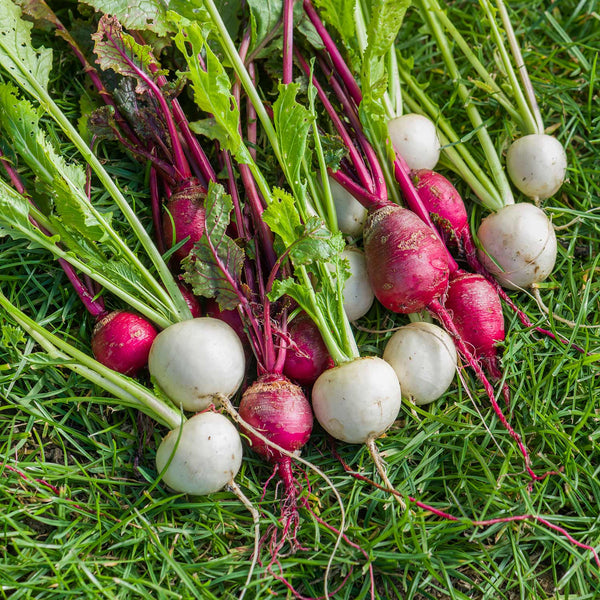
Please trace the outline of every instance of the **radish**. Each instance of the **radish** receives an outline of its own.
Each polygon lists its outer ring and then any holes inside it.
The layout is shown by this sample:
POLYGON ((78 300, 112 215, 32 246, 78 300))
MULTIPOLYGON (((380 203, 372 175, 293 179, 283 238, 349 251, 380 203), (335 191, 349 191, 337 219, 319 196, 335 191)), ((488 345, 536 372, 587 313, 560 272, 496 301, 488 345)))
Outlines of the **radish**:
POLYGON ((359 237, 362 233, 367 215, 367 211, 353 195, 344 188, 333 178, 329 176, 329 182, 337 216, 337 222, 339 230, 346 235, 355 238, 359 237))
POLYGON ((290 322, 288 332, 292 345, 287 349, 283 372, 286 376, 304 386, 311 386, 325 369, 332 366, 331 358, 323 339, 317 327, 306 313, 301 313, 290 322))
POLYGON ((553 196, 561 187, 565 178, 567 166, 566 154, 563 145, 554 137, 546 134, 534 133, 519 138, 510 145, 506 158, 506 164, 508 175, 515 186, 525 195, 539 201, 553 196))
POLYGON ((199 302, 197 298, 189 288, 179 282, 178 287, 187 305, 190 310, 190 313, 193 318, 197 318, 202 316, 202 309, 199 302))
POLYGON ((240 468, 242 460, 242 447, 240 435, 234 425, 223 415, 213 412, 204 412, 197 414, 169 432, 162 441, 156 453, 156 465, 159 473, 163 472, 162 479, 170 488, 178 492, 194 495, 205 495, 219 491, 234 479, 240 468))
POLYGON ((441 397, 449 387, 456 373, 458 357, 453 340, 444 330, 436 325, 425 322, 413 322, 401 328, 393 334, 387 343, 384 352, 383 357, 394 369, 400 382, 403 397, 408 398, 417 405, 423 405, 431 403, 441 397))
POLYGON ((401 155, 412 170, 425 169, 434 169, 439 159, 441 146, 434 123, 422 114, 409 113, 389 120, 387 127, 392 144, 397 153, 401 155))
POLYGON ((349 261, 350 275, 344 285, 344 309, 349 320, 355 321, 363 317, 370 309, 374 300, 374 293, 369 280, 366 261, 364 253, 360 249, 352 247, 346 247, 342 253, 342 258, 349 261))
POLYGON ((206 316, 221 320, 229 325, 237 334, 242 342, 246 352, 248 340, 244 327, 244 324, 240 315, 237 309, 229 310, 225 310, 220 308, 218 303, 213 299, 208 299, 205 304, 205 308, 206 316))
POLYGON ((420 169, 410 173, 416 189, 435 226, 447 245, 463 247, 465 236, 470 236, 468 217, 464 203, 459 193, 449 180, 438 172, 426 169, 420 169))
POLYGON ((446 291, 448 285, 449 269, 447 253, 438 237, 414 213, 391 203, 370 213, 365 227, 364 238, 365 257, 370 281, 376 297, 387 308, 395 312, 408 314, 421 311, 426 308, 446 291))
POLYGON ((158 333, 153 325, 139 315, 125 311, 113 311, 100 319, 96 324, 92 333, 91 344, 92 353, 97 360, 104 365, 122 374, 133 376, 147 365, 151 347, 158 333))
POLYGON ((510 289, 520 289, 527 288, 547 278, 553 270, 557 253, 557 245, 556 236, 552 224, 543 211, 532 204, 522 203, 508 206, 490 215, 483 220, 476 234, 485 250, 479 252, 479 259, 486 269, 496 277, 501 285, 510 289))
POLYGON ((222 321, 208 317, 202 317, 177 323, 162 331, 156 338, 151 348, 148 363, 150 373, 158 385, 177 406, 189 411, 203 410, 213 403, 217 394, 231 396, 237 391, 243 380, 245 369, 244 351, 239 337, 231 327, 222 321))
POLYGON ((394 369, 382 359, 377 357, 362 357, 339 365, 324 372, 316 381, 312 391, 312 402, 315 416, 323 428, 335 438, 350 443, 365 443, 382 435, 393 423, 397 417, 401 404, 401 389, 394 369))
POLYGON ((168 247, 174 246, 186 238, 190 238, 182 246, 175 251, 174 256, 180 261, 188 255, 193 246, 201 237, 204 229, 205 210, 203 204, 206 193, 205 187, 195 184, 180 190, 169 199, 163 217, 163 235, 168 247))

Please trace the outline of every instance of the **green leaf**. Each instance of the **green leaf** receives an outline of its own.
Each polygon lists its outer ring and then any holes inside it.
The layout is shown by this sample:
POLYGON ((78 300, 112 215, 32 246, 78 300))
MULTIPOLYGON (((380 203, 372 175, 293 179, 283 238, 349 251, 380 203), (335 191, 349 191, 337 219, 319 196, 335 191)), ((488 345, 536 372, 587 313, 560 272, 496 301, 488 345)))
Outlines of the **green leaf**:
POLYGON ((133 37, 123 32, 121 23, 115 17, 103 15, 99 22, 97 32, 91 36, 94 41, 94 50, 97 56, 97 62, 103 70, 111 69, 122 75, 134 78, 137 82, 136 92, 141 94, 147 91, 157 76, 166 74, 166 71, 161 71, 150 46, 136 43, 133 37), (156 73, 151 72, 151 68, 157 68, 156 73))
POLYGON ((280 298, 286 295, 294 299, 304 310, 310 314, 312 313, 312 302, 310 294, 306 287, 300 284, 294 278, 287 278, 283 280, 276 280, 273 285, 272 290, 268 295, 270 301, 274 302, 280 298))
POLYGON ((286 178, 296 198, 303 199, 306 193, 306 183, 301 180, 300 174, 303 160, 306 159, 307 165, 311 163, 308 148, 308 137, 314 118, 306 107, 298 103, 296 99, 299 87, 298 83, 279 84, 279 95, 273 106, 273 121, 281 153, 286 178))
POLYGON ((184 280, 191 285, 195 294, 210 298, 215 298, 223 310, 233 310, 239 303, 238 291, 240 286, 240 276, 244 261, 244 252, 226 233, 233 207, 231 197, 226 195, 222 185, 210 182, 205 202, 205 232, 190 253, 182 262, 184 280))
POLYGON ((32 170, 36 177, 36 191, 50 199, 65 225, 74 229, 87 238, 95 240, 103 240, 107 238, 106 227, 110 219, 110 215, 106 216, 106 223, 101 223, 90 208, 85 195, 86 176, 84 170, 78 165, 66 163, 50 143, 40 125, 41 112, 33 107, 30 102, 17 96, 17 90, 10 84, 0 83, 0 126, 4 135, 9 139, 16 150, 32 170))
POLYGON ((263 220, 271 230, 275 234, 281 238, 284 248, 290 246, 295 243, 302 234, 303 228, 298 210, 295 204, 294 199, 290 194, 279 188, 273 188, 273 200, 264 211, 262 216, 263 220))
POLYGON ((31 43, 31 33, 32 24, 21 19, 21 10, 10 0, 0 0, 0 21, 2 25, 0 29, 0 64, 17 84, 35 97, 39 97, 36 85, 47 91, 50 71, 52 66, 52 51, 46 48, 34 49, 31 43))
POLYGON ((354 13, 356 9, 357 0, 314 0, 315 7, 319 9, 323 21, 329 24, 337 31, 345 45, 350 48, 354 45, 353 42, 356 34, 354 17, 354 13))
POLYGON ((318 262, 328 261, 343 250, 345 243, 341 234, 332 234, 325 224, 323 220, 318 217, 311 217, 304 225, 301 221, 299 213, 292 196, 283 190, 276 188, 273 191, 273 200, 265 210, 263 214, 263 220, 278 237, 279 242, 276 249, 280 255, 287 250, 294 266, 307 265, 318 262))
POLYGON ((167 18, 167 12, 166 3, 159 0, 83 0, 84 3, 89 5, 102 13, 115 16, 126 28, 140 31, 149 30, 159 35, 163 36, 173 31, 172 25, 167 18))
POLYGON ((172 17, 180 26, 179 31, 175 37, 175 43, 185 58, 189 69, 184 75, 190 80, 196 104, 204 111, 211 114, 215 121, 216 126, 211 129, 212 133, 219 142, 222 148, 231 152, 239 163, 248 164, 253 161, 239 131, 240 117, 239 109, 233 96, 231 82, 223 66, 218 58, 207 43, 207 25, 196 22, 190 23, 171 12, 172 17), (205 56, 205 70, 198 59, 199 55, 205 56))
POLYGON ((282 0, 248 0, 248 5, 250 10, 250 14, 252 37, 252 48, 256 48, 278 24, 282 18, 283 4, 282 0))

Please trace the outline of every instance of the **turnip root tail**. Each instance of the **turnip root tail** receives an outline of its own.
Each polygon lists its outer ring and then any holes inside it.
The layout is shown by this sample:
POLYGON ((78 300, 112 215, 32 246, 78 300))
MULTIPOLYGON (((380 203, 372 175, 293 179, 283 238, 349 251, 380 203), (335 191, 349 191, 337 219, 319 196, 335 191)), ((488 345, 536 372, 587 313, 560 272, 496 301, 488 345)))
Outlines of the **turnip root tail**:
POLYGON ((547 471, 542 475, 538 475, 531 469, 531 460, 528 452, 520 436, 512 427, 508 422, 495 398, 494 390, 484 373, 479 363, 464 342, 456 328, 452 319, 446 309, 437 301, 433 301, 428 308, 442 323, 447 330, 453 337, 458 350, 468 364, 474 371, 477 377, 484 387, 495 413, 502 424, 506 429, 517 444, 524 459, 527 472, 534 481, 539 481, 543 480, 550 475, 557 474, 557 471, 547 471))
POLYGON ((324 594, 326 598, 329 597, 328 586, 329 577, 334 558, 341 542, 346 525, 346 517, 344 505, 340 494, 329 477, 314 464, 286 450, 268 439, 259 431, 247 422, 243 420, 227 396, 220 394, 216 394, 215 397, 224 409, 237 424, 251 433, 265 444, 280 454, 303 464, 308 468, 312 470, 324 480, 333 493, 340 508, 340 525, 339 532, 336 538, 335 544, 327 565, 324 578, 324 594))
POLYGON ((375 442, 375 438, 371 438, 365 443, 368 449, 377 471, 385 485, 398 503, 403 513, 407 510, 407 507, 402 496, 395 490, 395 488, 388 478, 387 472, 381 456, 378 450, 375 442))
POLYGON ((233 479, 228 484, 227 488, 234 494, 235 494, 248 510, 252 517, 254 525, 254 546, 252 560, 248 574, 243 588, 237 600, 242 600, 246 592, 251 579, 258 559, 260 535, 260 519, 258 511, 250 501, 243 493, 233 479))

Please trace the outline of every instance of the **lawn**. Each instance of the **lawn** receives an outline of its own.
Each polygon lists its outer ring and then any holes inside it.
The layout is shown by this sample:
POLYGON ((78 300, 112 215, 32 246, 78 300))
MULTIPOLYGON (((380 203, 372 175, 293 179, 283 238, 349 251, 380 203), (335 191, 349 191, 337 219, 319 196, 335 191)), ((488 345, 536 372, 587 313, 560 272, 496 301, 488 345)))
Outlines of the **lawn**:
MULTIPOLYGON (((410 502, 404 511, 389 492, 362 479, 381 483, 365 447, 334 442, 318 427, 302 454, 328 476, 343 499, 344 516, 333 493, 320 475, 297 464, 296 471, 304 487, 297 549, 284 548, 274 562, 269 554, 269 536, 279 530, 281 486, 269 479, 272 469, 248 450, 236 482, 261 513, 261 532, 267 535, 246 598, 322 597, 327 566, 329 591, 334 599, 399 598, 412 599, 599 599, 600 567, 590 552, 569 542, 564 534, 532 519, 475 526, 471 522, 534 514, 567 531, 576 541, 600 549, 600 390, 598 384, 600 286, 598 260, 600 244, 600 103, 599 99, 600 7, 596 0, 510 1, 509 5, 546 125, 568 150, 568 178, 559 192, 543 203, 556 228, 560 251, 553 275, 539 286, 539 296, 551 312, 547 316, 530 293, 510 293, 534 322, 568 341, 554 341, 524 327, 510 309, 505 309, 507 336, 502 348, 502 369, 512 397, 510 422, 527 444, 535 472, 561 471, 532 485, 513 439, 493 414, 481 387, 466 368, 441 400, 422 408, 404 402, 398 421, 377 443, 394 486, 405 499, 410 496, 459 518, 448 521, 410 502), (338 541, 337 530, 345 523, 344 538, 338 541)), ((46 355, 6 314, 0 311, 0 598, 22 599, 238 598, 251 565, 254 540, 251 514, 230 491, 199 498, 175 495, 156 482, 155 452, 166 430, 134 410, 115 407, 109 396, 46 355)), ((93 326, 56 262, 45 251, 5 236, 0 238, 0 289, 12 302, 45 327, 85 350, 93 326)), ((470 130, 433 43, 410 11, 397 44, 414 56, 417 78, 425 84, 462 135, 470 130)), ((56 48, 51 90, 73 122, 93 92, 66 47, 42 31, 35 38, 56 48)), ((150 229, 146 171, 108 142, 97 147, 102 160, 150 229)), ((361 354, 380 354, 394 327, 406 321, 376 305, 358 324, 356 335, 361 354)), ((454 2, 455 25, 469 37, 488 66, 494 60, 475 2, 454 2)), ((482 100, 480 108, 500 145, 514 132, 495 102, 482 100)), ((77 4, 50 2, 68 22, 77 4)), ((96 186, 91 193, 97 205, 110 209, 112 201, 96 186)), ((55 140, 66 156, 74 156, 75 149, 55 131, 55 140)), ((474 224, 485 212, 471 204, 474 224)))

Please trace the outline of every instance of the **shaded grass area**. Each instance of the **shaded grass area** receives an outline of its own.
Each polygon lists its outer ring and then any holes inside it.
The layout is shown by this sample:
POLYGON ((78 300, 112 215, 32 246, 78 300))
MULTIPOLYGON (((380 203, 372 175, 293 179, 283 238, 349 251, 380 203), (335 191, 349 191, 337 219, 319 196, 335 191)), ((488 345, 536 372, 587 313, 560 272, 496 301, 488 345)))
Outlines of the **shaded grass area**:
MULTIPOLYGON (((513 398, 511 423, 527 442, 536 472, 562 469, 562 473, 535 485, 532 490, 512 440, 492 414, 477 383, 465 372, 466 387, 458 381, 442 399, 425 409, 405 404, 396 425, 378 443, 397 489, 462 518, 465 522, 446 522, 412 505, 410 514, 402 514, 390 495, 344 473, 324 433, 316 431, 304 455, 325 470, 342 495, 347 513, 347 537, 362 550, 343 542, 336 556, 330 582, 335 598, 351 600, 371 597, 367 565, 373 565, 377 598, 433 599, 597 598, 600 573, 589 553, 573 547, 561 536, 531 522, 498 524, 486 529, 470 527, 468 520, 536 513, 567 529, 578 540, 597 547, 600 542, 598 333, 588 325, 599 325, 597 254, 600 238, 598 203, 600 124, 597 72, 600 25, 595 2, 562 1, 558 3, 512 3, 518 35, 527 34, 525 52, 545 119, 568 148, 570 178, 558 195, 545 203, 559 229, 560 251, 555 273, 540 289, 544 301, 554 312, 577 323, 575 329, 542 315, 534 300, 523 293, 516 296, 532 319, 586 349, 587 356, 526 330, 508 313, 503 365, 513 398)), ((131 410, 116 408, 96 389, 50 360, 2 316, 0 353, 0 598, 236 598, 246 578, 252 551, 252 518, 228 491, 203 498, 175 497, 155 482, 154 453, 163 432, 131 410)), ((15 304, 49 328, 85 349, 92 326, 57 266, 41 251, 1 238, 0 287, 15 304)), ((336 538, 314 515, 339 528, 340 514, 331 491, 310 471, 304 478, 306 502, 298 538, 304 549, 281 558, 270 570, 265 551, 246 598, 293 597, 279 574, 306 597, 323 595, 323 575, 336 538)), ((440 89, 441 67, 425 32, 415 27, 399 42, 412 49, 423 81, 431 80, 431 89, 455 123, 466 122, 451 91, 440 89)), ((248 452, 237 481, 262 512, 262 531, 278 523, 278 491, 274 481, 262 492, 271 469, 248 452)), ((362 353, 380 353, 390 333, 377 335, 368 331, 390 330, 403 321, 374 306, 357 335, 362 353)), ((109 167, 141 211, 145 200, 145 173, 125 157, 109 167)), ((72 76, 73 62, 65 56, 53 75, 71 117, 76 118, 81 87, 72 76)), ((457 25, 481 41, 477 50, 488 64, 485 30, 475 16, 473 3, 456 3, 457 25)), ((340 444, 335 449, 354 470, 378 480, 365 448, 340 444)), ((513 131, 492 104, 481 103, 493 135, 503 147, 513 131)), ((101 195, 96 200, 108 210, 111 202, 101 195)), ((473 222, 484 213, 474 208, 473 222)), ((107 159, 110 145, 101 149, 107 159)))

